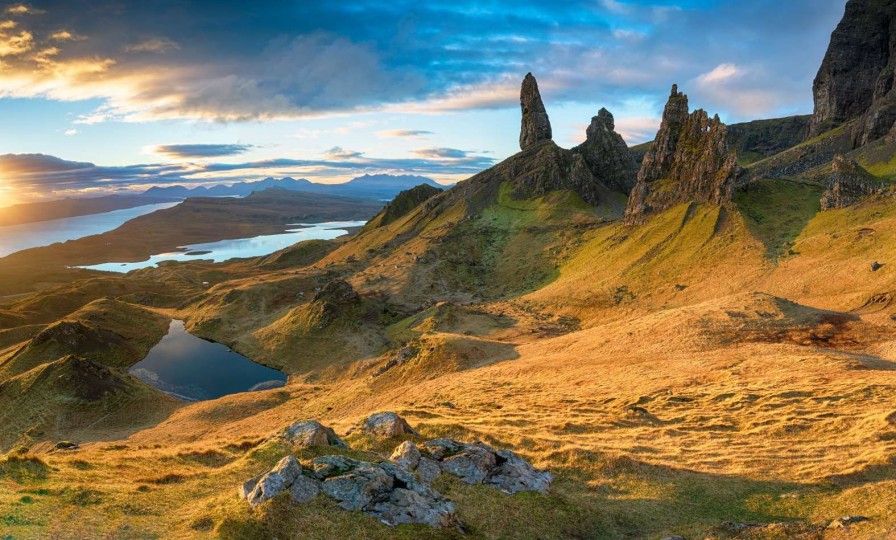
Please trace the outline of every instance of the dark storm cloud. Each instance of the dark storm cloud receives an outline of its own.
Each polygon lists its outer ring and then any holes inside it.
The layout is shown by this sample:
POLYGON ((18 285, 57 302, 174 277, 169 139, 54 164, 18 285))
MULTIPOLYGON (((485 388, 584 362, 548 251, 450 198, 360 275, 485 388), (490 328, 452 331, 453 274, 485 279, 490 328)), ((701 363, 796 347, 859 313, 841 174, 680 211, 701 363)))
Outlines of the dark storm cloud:
POLYGON ((678 82, 700 103, 737 117, 760 116, 810 105, 811 81, 832 30, 843 9, 844 0, 790 0, 643 2, 617 0, 484 2, 461 1, 407 2, 208 2, 163 0, 158 2, 32 2, 30 12, 8 14, 13 24, 0 38, 0 50, 19 51, 3 59, 9 77, 0 76, 0 95, 40 95, 60 99, 104 98, 107 103, 82 121, 93 122, 114 119, 198 118, 223 121, 301 117, 350 110, 366 110, 415 101, 425 111, 514 106, 517 82, 527 70, 537 73, 545 94, 554 101, 621 103, 635 95, 663 98, 672 82, 678 82))

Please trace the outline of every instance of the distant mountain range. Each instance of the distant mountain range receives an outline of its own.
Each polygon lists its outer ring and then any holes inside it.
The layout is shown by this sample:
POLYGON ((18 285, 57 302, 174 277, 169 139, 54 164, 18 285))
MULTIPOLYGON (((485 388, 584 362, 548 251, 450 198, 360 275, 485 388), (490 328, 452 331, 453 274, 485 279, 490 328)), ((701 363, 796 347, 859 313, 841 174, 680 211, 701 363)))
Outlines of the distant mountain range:
POLYGON ((229 186, 223 185, 190 188, 180 185, 150 188, 141 195, 151 197, 177 198, 200 197, 220 197, 229 196, 243 197, 255 192, 270 188, 278 188, 294 191, 303 191, 321 194, 380 200, 390 200, 400 192, 422 184, 438 187, 444 187, 427 177, 408 175, 365 175, 340 184, 325 184, 312 182, 305 179, 284 178, 280 179, 270 178, 254 182, 239 182, 229 186))

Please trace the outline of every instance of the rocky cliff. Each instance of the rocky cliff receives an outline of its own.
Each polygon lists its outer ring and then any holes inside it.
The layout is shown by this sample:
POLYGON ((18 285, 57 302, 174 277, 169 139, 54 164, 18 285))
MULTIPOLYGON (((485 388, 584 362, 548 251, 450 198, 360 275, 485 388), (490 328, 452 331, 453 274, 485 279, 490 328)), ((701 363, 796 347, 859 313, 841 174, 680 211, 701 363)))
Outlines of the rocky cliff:
POLYGON ((810 136, 818 135, 845 122, 857 120, 852 128, 851 144, 854 149, 885 136, 894 129, 896 122, 896 31, 896 3, 889 0, 848 0, 844 16, 832 35, 829 47, 814 82, 813 89, 815 105, 810 136))
POLYGON ((602 108, 597 115, 592 118, 591 123, 586 131, 586 141, 572 150, 584 158, 593 176, 607 186, 611 188, 626 194, 630 193, 636 181, 638 167, 621 135, 615 132, 615 124, 613 115, 606 109, 602 108))
POLYGON ((723 204, 731 200, 735 181, 740 169, 737 165, 735 153, 729 152, 726 126, 719 119, 717 115, 711 119, 702 108, 689 113, 687 95, 678 92, 677 85, 673 85, 670 97, 664 110, 662 122, 656 138, 644 158, 626 210, 626 222, 632 224, 642 222, 648 215, 685 202, 708 202, 716 204, 723 204))
POLYGON ((836 155, 833 161, 833 170, 828 187, 821 199, 821 206, 822 210, 841 208, 854 204, 869 196, 881 192, 882 186, 876 178, 865 170, 856 162, 841 155, 836 155))
POLYGON ((522 115, 520 136, 519 141, 522 150, 541 141, 552 139, 552 132, 550 122, 541 97, 535 77, 530 72, 524 78, 521 89, 520 102, 522 115))

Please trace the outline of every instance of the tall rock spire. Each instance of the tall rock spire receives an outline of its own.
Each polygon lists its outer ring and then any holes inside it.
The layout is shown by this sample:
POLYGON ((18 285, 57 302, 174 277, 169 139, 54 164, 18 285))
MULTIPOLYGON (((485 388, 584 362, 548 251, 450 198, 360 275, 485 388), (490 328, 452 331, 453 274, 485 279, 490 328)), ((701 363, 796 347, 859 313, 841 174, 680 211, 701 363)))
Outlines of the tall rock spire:
POLYGON ((614 116, 607 109, 602 108, 597 115, 592 118, 591 123, 586 130, 586 141, 571 150, 575 153, 582 155, 595 178, 610 188, 625 194, 629 194, 635 184, 638 168, 624 139, 615 130, 614 116))
POLYGON ((536 80, 532 74, 528 72, 523 81, 520 96, 520 102, 522 114, 521 130, 519 140, 521 149, 525 149, 540 141, 552 139, 552 132, 549 119, 541 98, 536 80))
POLYGON ((731 200, 736 179, 740 171, 734 153, 728 151, 727 129, 716 114, 712 119, 702 108, 688 114, 688 99, 674 84, 669 100, 665 108, 660 128, 650 149, 645 156, 638 174, 637 183, 631 193, 626 211, 626 222, 630 224, 643 222, 649 215, 686 202, 706 202, 721 205, 731 200))

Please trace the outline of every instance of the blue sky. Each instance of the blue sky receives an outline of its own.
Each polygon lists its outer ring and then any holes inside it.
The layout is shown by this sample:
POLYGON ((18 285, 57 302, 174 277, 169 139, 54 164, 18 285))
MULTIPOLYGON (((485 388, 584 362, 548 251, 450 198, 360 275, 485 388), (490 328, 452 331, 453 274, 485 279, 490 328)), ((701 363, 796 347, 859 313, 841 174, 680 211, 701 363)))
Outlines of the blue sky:
POLYGON ((446 182, 457 181, 517 151, 519 82, 528 70, 537 76, 559 145, 569 147, 581 141, 591 116, 603 106, 615 113, 617 128, 631 145, 653 138, 668 89, 675 82, 691 97, 691 105, 719 113, 728 122, 812 112, 811 83, 846 0, 693 0, 489 1, 297 2, 175 1, 141 2, 72 1, 0 4, 0 154, 45 154, 63 159, 0 157, 0 186, 6 201, 141 188, 156 183, 204 183, 289 175, 327 182, 341 181, 366 172, 424 174, 446 182))

